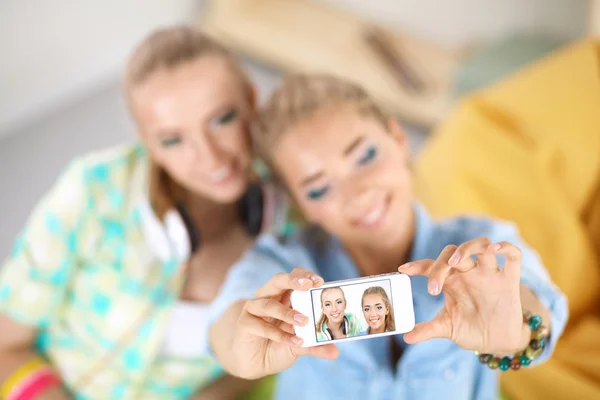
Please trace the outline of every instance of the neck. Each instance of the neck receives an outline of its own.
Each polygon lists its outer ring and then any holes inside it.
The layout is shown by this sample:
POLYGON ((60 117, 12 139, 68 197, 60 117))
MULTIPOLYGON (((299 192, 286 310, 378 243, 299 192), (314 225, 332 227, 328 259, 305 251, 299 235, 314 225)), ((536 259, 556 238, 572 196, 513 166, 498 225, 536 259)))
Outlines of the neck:
POLYGON ((371 334, 384 333, 385 331, 385 325, 382 325, 382 326, 376 329, 369 328, 369 333, 371 334))
POLYGON ((340 323, 336 325, 337 324, 332 324, 328 321, 326 326, 334 332, 340 332, 341 334, 341 329, 343 321, 340 323))
POLYGON ((347 246, 349 252, 356 264, 362 276, 369 276, 398 271, 397 267, 408 261, 413 245, 415 234, 415 217, 414 212, 411 212, 409 221, 405 225, 405 230, 397 237, 400 239, 384 243, 376 243, 365 246, 347 246))
POLYGON ((190 215, 195 227, 199 232, 204 242, 209 241, 220 237, 238 227, 240 223, 240 219, 237 202, 229 204, 218 203, 206 198, 192 194, 188 194, 185 198, 184 203, 187 211, 190 215))

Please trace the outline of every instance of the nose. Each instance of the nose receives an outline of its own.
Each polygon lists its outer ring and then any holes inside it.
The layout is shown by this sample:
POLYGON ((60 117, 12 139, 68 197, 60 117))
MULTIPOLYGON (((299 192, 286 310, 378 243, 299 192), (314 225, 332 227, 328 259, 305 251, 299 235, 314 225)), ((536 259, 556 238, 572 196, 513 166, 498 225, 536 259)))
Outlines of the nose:
POLYGON ((217 143, 210 136, 202 134, 196 139, 193 145, 194 156, 196 163, 204 169, 209 170, 216 168, 222 165, 225 160, 225 154, 217 143))
POLYGON ((349 200, 346 204, 345 211, 348 217, 353 218, 361 218, 377 200, 378 196, 378 191, 370 188, 356 188, 352 191, 351 189, 346 192, 349 200))

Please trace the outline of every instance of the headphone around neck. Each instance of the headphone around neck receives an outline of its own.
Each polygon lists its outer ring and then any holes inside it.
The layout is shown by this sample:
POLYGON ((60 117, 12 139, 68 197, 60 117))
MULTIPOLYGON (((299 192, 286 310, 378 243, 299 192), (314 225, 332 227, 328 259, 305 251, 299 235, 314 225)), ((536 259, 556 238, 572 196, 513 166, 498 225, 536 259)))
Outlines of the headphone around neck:
MULTIPOLYGON (((279 229, 284 224, 287 217, 287 202, 284 194, 269 183, 260 184, 256 183, 252 183, 238 203, 240 217, 245 228, 248 234, 254 237, 266 231, 279 229)), ((195 226, 188 211, 182 204, 178 204, 176 208, 181 217, 186 229, 188 233, 191 255, 200 249, 201 245, 201 238, 198 230, 195 226)))
MULTIPOLYGON (((348 319, 345 315, 343 318, 343 323, 341 328, 342 330, 343 335, 347 335, 347 333, 349 330, 349 323, 348 319)), ((329 327, 325 328, 325 333, 329 341, 334 339, 334 337, 333 333, 329 327)))

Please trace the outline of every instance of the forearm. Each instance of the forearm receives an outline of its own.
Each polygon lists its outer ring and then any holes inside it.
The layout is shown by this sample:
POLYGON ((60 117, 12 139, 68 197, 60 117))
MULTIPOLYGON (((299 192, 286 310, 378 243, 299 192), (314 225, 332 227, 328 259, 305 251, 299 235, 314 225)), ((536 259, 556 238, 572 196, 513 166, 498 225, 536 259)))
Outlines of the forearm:
POLYGON ((235 361, 232 346, 234 336, 237 323, 244 307, 245 301, 238 301, 231 306, 213 325, 210 330, 210 345, 217 359, 223 368, 230 374, 235 376, 235 361))
MULTIPOLYGON (((3 386, 6 381, 22 366, 38 357, 40 357, 31 349, 22 348, 24 349, 0 349, 0 360, 3 360, 0 364, 0 386, 3 386)), ((53 387, 36 397, 36 400, 68 400, 71 398, 63 388, 53 387)))
MULTIPOLYGON (((541 316, 544 325, 550 333, 552 328, 551 323, 551 315, 550 310, 546 307, 542 303, 531 289, 522 283, 520 292, 521 298, 522 309, 529 312, 533 315, 541 316)), ((522 337, 521 347, 525 349, 529 343, 531 330, 526 326, 524 326, 522 337)))
POLYGON ((233 400, 237 399, 242 395, 250 390, 258 381, 251 380, 246 380, 229 375, 225 375, 209 386, 205 388, 190 400, 233 400))

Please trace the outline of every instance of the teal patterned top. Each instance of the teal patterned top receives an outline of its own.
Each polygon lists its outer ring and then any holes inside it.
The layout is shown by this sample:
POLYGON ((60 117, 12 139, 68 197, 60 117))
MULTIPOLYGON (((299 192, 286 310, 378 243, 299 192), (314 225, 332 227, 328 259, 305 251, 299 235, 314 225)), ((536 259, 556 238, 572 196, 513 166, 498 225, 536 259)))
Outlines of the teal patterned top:
POLYGON ((37 348, 60 373, 67 387, 80 399, 184 399, 206 386, 223 374, 221 367, 207 354, 196 359, 171 359, 159 355, 172 305, 177 301, 183 282, 180 267, 187 257, 185 245, 188 241, 176 233, 167 234, 168 229, 152 213, 147 199, 149 162, 145 150, 139 146, 124 146, 83 157, 72 162, 51 190, 39 203, 0 271, 0 312, 38 329, 37 348))

